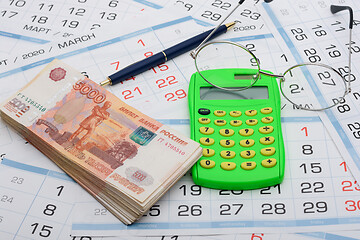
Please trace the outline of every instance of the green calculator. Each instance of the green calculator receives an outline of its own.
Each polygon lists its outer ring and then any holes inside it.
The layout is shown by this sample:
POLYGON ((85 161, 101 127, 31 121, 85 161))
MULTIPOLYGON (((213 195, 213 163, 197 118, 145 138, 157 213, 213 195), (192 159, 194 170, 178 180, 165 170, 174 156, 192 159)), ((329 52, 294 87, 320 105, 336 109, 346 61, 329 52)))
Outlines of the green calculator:
MULTIPOLYGON (((251 87, 241 91, 228 91, 213 87, 203 79, 199 73, 194 73, 191 78, 188 93, 191 128, 191 139, 200 142, 203 149, 203 155, 192 168, 192 176, 195 184, 209 188, 231 190, 244 190, 261 188, 275 185, 282 182, 284 175, 285 154, 280 115, 280 95, 278 86, 275 78, 260 73, 259 79, 251 87)), ((218 69, 216 70, 207 70, 202 72, 216 80, 214 84, 231 88, 246 87, 250 84, 240 76, 250 75, 250 69, 218 69)))

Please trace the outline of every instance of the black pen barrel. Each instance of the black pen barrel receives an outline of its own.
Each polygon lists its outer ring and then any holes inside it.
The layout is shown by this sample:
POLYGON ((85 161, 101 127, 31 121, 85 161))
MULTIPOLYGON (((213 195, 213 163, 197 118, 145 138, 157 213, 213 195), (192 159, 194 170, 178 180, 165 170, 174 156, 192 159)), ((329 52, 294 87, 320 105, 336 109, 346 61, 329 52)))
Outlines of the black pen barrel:
POLYGON ((150 69, 151 68, 165 62, 165 56, 163 52, 161 52, 152 56, 139 61, 132 64, 113 74, 107 77, 111 80, 112 85, 123 81, 139 74, 150 69))

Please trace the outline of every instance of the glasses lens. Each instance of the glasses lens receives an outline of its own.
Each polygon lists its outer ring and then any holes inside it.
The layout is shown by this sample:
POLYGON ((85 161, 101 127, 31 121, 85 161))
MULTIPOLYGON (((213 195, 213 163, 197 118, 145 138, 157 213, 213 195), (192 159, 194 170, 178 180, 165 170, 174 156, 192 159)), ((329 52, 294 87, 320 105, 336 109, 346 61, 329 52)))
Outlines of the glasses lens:
POLYGON ((309 110, 321 110, 329 108, 344 101, 344 97, 347 89, 347 85, 341 74, 337 71, 329 66, 320 64, 312 64, 308 63, 306 64, 301 64, 287 70, 286 71, 280 85, 282 93, 290 102, 294 104, 294 108, 309 110))
POLYGON ((223 89, 237 91, 246 89, 252 86, 258 79, 260 67, 257 58, 247 49, 241 45, 229 42, 212 42, 204 45, 196 54, 195 63, 198 73, 209 83, 214 86, 223 89), (221 69, 223 72, 227 72, 230 74, 224 74, 219 77, 218 71, 216 71, 221 69), (225 68, 228 71, 224 71, 225 68))

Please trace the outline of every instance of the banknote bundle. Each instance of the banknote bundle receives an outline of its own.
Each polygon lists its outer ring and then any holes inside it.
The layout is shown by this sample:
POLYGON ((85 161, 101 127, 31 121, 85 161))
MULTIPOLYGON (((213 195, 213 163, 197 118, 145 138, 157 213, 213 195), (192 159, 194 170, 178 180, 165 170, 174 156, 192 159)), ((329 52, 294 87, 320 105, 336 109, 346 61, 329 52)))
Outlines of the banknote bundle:
POLYGON ((126 104, 111 93, 69 66, 58 60, 54 60, 47 66, 29 83, 1 105, 0 112, 3 119, 75 180, 112 213, 125 224, 130 224, 138 219, 178 180, 183 176, 202 154, 202 150, 199 144, 184 136, 178 132, 158 122, 126 104))

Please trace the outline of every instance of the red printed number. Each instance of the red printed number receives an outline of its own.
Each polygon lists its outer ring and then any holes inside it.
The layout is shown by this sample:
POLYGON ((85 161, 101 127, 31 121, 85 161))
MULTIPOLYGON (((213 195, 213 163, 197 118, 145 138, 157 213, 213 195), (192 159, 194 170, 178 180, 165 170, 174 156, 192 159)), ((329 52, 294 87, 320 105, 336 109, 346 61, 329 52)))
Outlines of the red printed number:
POLYGON ((160 79, 156 81, 156 83, 158 86, 158 88, 162 88, 170 85, 178 83, 178 82, 175 77, 176 76, 170 76, 165 79, 160 79))
POLYGON ((352 200, 347 200, 346 202, 345 200, 346 207, 344 208, 348 211, 353 211, 360 210, 360 200, 356 201, 352 200))
POLYGON ((357 181, 351 182, 353 181, 342 181, 342 187, 343 185, 342 191, 360 191, 360 189, 357 184, 357 181))
POLYGON ((182 89, 180 89, 178 90, 173 93, 169 93, 165 94, 165 97, 167 101, 175 101, 179 99, 185 98, 187 96, 186 92, 182 89))
POLYGON ((140 87, 135 87, 134 90, 130 91, 132 90, 126 90, 122 92, 122 94, 126 100, 129 99, 133 98, 135 95, 137 93, 141 95, 142 95, 142 93, 139 88, 140 87))

